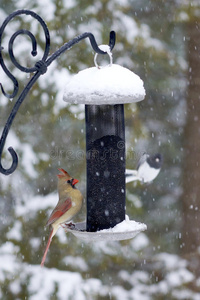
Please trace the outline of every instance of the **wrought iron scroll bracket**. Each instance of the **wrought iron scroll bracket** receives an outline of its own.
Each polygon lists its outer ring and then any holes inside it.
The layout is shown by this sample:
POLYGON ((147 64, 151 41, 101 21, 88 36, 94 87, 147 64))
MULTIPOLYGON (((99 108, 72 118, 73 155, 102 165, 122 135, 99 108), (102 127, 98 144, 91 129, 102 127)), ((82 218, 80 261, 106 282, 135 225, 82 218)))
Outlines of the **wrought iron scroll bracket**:
MULTIPOLYGON (((30 73, 35 73, 23 90, 16 101, 4 127, 0 140, 0 172, 5 175, 11 174, 16 170, 18 163, 18 157, 16 151, 11 147, 8 148, 8 150, 11 155, 12 159, 12 163, 9 169, 5 169, 2 165, 1 160, 6 139, 12 124, 17 113, 20 107, 26 96, 34 84, 41 75, 46 73, 49 65, 63 53, 74 45, 78 43, 84 39, 89 38, 92 47, 95 52, 99 54, 107 54, 107 52, 102 51, 98 46, 94 37, 92 33, 86 32, 78 36, 66 43, 50 56, 49 57, 50 43, 50 36, 49 31, 47 26, 41 17, 34 12, 29 10, 18 10, 7 17, 0 28, 0 64, 2 68, 6 75, 10 78, 13 83, 14 88, 12 94, 6 93, 1 83, 0 82, 0 87, 2 92, 4 96, 11 99, 18 95, 18 83, 17 79, 13 76, 6 66, 3 59, 3 54, 2 39, 4 31, 7 25, 11 20, 17 16, 24 15, 29 15, 37 20, 41 25, 44 31, 46 43, 44 53, 42 59, 37 62, 33 67, 29 68, 22 66, 16 59, 14 55, 13 49, 14 41, 18 36, 23 34, 28 36, 31 40, 32 44, 32 48, 31 55, 36 57, 37 53, 37 42, 35 37, 29 30, 23 29, 19 30, 12 35, 9 42, 8 49, 9 56, 14 66, 23 72, 30 73)), ((115 44, 115 32, 111 30, 110 35, 109 44, 111 51, 115 44)))

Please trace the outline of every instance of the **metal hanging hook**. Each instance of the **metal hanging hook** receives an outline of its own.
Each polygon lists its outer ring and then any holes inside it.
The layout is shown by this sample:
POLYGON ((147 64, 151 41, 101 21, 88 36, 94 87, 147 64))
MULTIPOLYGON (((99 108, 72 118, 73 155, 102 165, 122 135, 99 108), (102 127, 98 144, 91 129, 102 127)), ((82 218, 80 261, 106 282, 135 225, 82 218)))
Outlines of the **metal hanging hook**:
MULTIPOLYGON (((50 47, 50 36, 48 28, 46 24, 41 17, 34 12, 29 10, 18 10, 7 17, 0 28, 0 64, 2 68, 6 75, 10 78, 13 83, 13 90, 12 94, 6 93, 1 82, 0 87, 3 95, 10 99, 15 97, 17 95, 19 86, 17 80, 11 73, 6 66, 4 62, 2 52, 3 52, 2 41, 2 37, 5 29, 9 22, 17 16, 24 15, 29 15, 38 21, 42 27, 44 31, 45 37, 45 47, 43 56, 33 67, 29 68, 22 66, 15 58, 13 49, 15 40, 19 35, 23 34, 28 35, 31 40, 32 44, 32 48, 31 55, 36 57, 37 53, 37 42, 35 37, 29 30, 23 29, 19 30, 14 33, 10 39, 9 44, 9 48, 8 52, 11 60, 15 67, 23 72, 30 73, 35 73, 19 96, 9 116, 0 139, 0 172, 5 175, 8 175, 12 173, 16 170, 18 163, 18 157, 15 150, 11 147, 8 148, 8 150, 11 155, 12 159, 12 163, 10 168, 6 169, 2 166, 1 160, 4 146, 8 134, 14 119, 18 111, 26 96, 34 84, 40 76, 46 73, 49 65, 58 57, 63 53, 74 45, 78 43, 85 38, 89 38, 92 47, 95 52, 99 54, 108 54, 99 48, 96 42, 95 38, 92 33, 88 32, 82 34, 76 37, 68 42, 62 46, 54 53, 48 58, 50 47)), ((111 50, 114 48, 115 42, 115 32, 111 30, 109 40, 109 46, 111 50)))

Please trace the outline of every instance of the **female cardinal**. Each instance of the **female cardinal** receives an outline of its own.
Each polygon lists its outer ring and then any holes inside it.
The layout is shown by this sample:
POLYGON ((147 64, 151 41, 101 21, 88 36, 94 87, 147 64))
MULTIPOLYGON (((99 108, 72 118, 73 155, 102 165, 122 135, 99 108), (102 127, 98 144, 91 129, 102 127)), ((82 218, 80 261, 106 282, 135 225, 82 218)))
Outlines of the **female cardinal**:
POLYGON ((56 233, 61 224, 65 223, 71 220, 80 210, 82 205, 83 197, 81 193, 77 188, 76 190, 75 184, 79 182, 78 181, 77 179, 73 179, 64 169, 57 169, 62 173, 57 175, 58 179, 58 186, 59 200, 56 206, 52 212, 47 222, 47 225, 50 225, 52 229, 50 233, 46 248, 41 262, 41 266, 44 266, 44 264, 49 247, 51 243, 51 241, 53 237, 56 233))

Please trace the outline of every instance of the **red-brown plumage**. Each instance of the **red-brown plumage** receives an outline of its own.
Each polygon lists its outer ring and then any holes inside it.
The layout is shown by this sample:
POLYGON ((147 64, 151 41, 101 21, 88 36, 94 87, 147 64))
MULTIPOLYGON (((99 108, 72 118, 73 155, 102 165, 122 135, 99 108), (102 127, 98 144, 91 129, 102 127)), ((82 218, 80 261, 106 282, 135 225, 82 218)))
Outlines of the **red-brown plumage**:
POLYGON ((47 222, 47 226, 52 224, 53 223, 66 212, 71 208, 72 204, 71 198, 67 198, 64 203, 59 203, 59 201, 57 205, 51 214, 47 222))
POLYGON ((61 173, 62 174, 57 174, 58 179, 59 178, 62 178, 68 176, 70 177, 68 173, 63 169, 62 168, 58 168, 58 169, 61 173))

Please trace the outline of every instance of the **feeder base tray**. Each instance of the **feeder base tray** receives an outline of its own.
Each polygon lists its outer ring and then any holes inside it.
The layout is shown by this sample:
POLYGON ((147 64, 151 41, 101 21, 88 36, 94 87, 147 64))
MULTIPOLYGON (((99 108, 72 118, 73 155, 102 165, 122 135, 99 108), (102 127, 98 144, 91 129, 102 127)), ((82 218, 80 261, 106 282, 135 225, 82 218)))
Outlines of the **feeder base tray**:
POLYGON ((76 223, 70 226, 63 226, 66 232, 70 232, 78 238, 85 240, 94 241, 112 240, 113 241, 121 240, 125 240, 133 238, 139 233, 146 230, 147 228, 146 224, 141 223, 129 220, 129 216, 126 216, 126 219, 122 222, 116 225, 115 227, 98 231, 94 232, 87 232, 86 229, 86 222, 82 222, 76 223))

